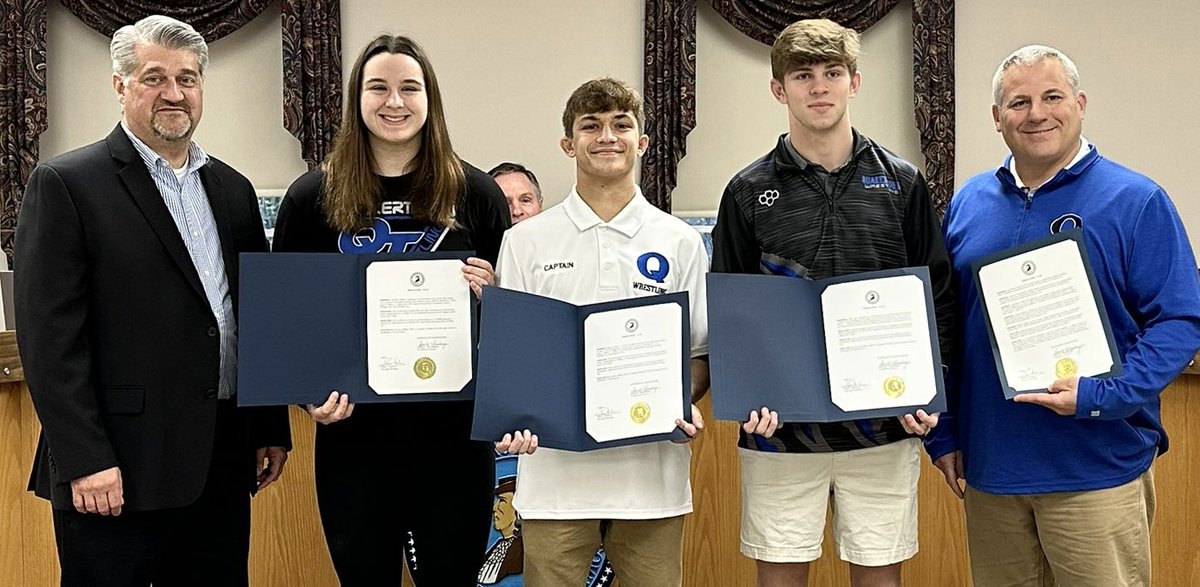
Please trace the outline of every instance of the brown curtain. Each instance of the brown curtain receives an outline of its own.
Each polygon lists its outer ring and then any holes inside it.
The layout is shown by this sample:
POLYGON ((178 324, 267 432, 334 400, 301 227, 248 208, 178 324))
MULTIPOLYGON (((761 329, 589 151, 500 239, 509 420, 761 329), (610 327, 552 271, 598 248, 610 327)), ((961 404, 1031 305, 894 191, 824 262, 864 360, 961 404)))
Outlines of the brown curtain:
POLYGON ((740 32, 764 44, 772 45, 777 35, 787 26, 798 20, 814 18, 827 18, 861 33, 880 20, 897 4, 899 0, 710 0, 712 8, 740 32))
POLYGON ((686 137, 696 125, 695 98, 696 0, 645 0, 644 94, 646 131, 650 138, 649 148, 642 161, 640 184, 644 195, 652 204, 665 211, 671 211, 670 193, 677 184, 677 165, 686 152, 686 137))
POLYGON ((342 79, 340 17, 339 0, 282 0, 284 125, 301 143, 301 155, 311 169, 320 164, 330 150, 339 125, 342 103, 342 79))
POLYGON ((11 259, 19 203, 27 180, 38 159, 38 137, 47 128, 45 71, 46 63, 46 0, 3 0, 0 4, 0 204, 0 246, 11 259))
POLYGON ((914 95, 917 127, 920 137, 920 148, 925 157, 926 175, 938 214, 944 213, 953 194, 955 158, 955 90, 954 67, 954 0, 915 0, 913 9, 914 65, 914 95))
MULTIPOLYGON (((646 197, 669 208, 669 192, 675 185, 675 168, 684 151, 687 133, 695 126, 695 30, 694 11, 691 21, 665 22, 662 16, 696 0, 645 0, 647 52, 644 74, 647 116, 654 112, 654 120, 648 120, 647 128, 655 130, 650 139, 671 149, 669 154, 652 162, 648 156, 643 164, 642 183, 646 197), (660 45, 686 48, 687 53, 668 55, 668 61, 652 61, 650 48, 652 37, 660 45), (679 124, 657 124, 666 119, 677 119, 679 124), (689 101, 675 100, 678 96, 687 96, 689 101), (654 192, 646 188, 648 178, 654 192)), ((913 0, 913 13, 915 118, 926 163, 926 174, 937 209, 943 211, 952 194, 954 150, 953 0, 913 0)), ((778 33, 791 22, 808 18, 828 18, 861 32, 877 22, 897 4, 899 0, 709 0, 714 9, 737 30, 765 44, 772 44, 778 33)))
POLYGON ((239 29, 262 13, 271 0, 222 0, 191 2, 148 2, 141 0, 61 0, 64 7, 95 31, 109 37, 119 28, 153 14, 162 14, 190 24, 210 43, 239 29))

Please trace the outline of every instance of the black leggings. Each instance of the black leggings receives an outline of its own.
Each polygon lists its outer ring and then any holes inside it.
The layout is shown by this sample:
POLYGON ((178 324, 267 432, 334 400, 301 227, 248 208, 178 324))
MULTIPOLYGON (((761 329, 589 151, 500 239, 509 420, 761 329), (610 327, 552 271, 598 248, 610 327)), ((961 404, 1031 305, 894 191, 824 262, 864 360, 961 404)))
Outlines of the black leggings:
POLYGON ((315 479, 320 516, 336 573, 344 587, 400 586, 410 535, 418 537, 414 581, 420 587, 474 587, 487 545, 492 513, 495 463, 492 443, 469 441, 471 402, 441 402, 434 404, 359 405, 350 419, 330 426, 318 425, 315 454, 315 479))

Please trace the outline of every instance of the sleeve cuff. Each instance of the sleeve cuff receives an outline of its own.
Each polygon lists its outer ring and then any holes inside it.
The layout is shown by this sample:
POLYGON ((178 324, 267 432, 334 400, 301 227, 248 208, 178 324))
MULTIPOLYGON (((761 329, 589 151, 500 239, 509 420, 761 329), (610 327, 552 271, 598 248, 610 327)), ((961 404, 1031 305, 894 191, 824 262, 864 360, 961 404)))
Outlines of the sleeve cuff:
POLYGON ((1104 419, 1104 412, 1097 401, 1099 380, 1089 377, 1080 377, 1077 385, 1076 396, 1076 412, 1075 416, 1077 419, 1094 420, 1104 419))

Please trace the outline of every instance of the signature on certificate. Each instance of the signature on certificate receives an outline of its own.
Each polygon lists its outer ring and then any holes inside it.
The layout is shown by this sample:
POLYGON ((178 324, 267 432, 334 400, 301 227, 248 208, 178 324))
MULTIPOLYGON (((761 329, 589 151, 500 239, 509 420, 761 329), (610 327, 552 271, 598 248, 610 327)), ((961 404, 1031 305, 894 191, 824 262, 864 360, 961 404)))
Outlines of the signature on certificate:
POLYGON ((397 357, 389 356, 380 356, 379 369, 386 371, 393 371, 402 369, 406 364, 397 357))
POLYGON ((857 392, 863 390, 866 386, 864 382, 850 378, 846 378, 842 380, 841 389, 844 392, 857 392))
POLYGON ((1071 357, 1078 356, 1079 352, 1082 347, 1082 344, 1073 342, 1052 346, 1054 358, 1060 358, 1066 356, 1071 357))
POLYGON ((418 342, 417 350, 422 351, 435 351, 445 349, 450 343, 440 339, 423 339, 418 342))
POLYGON ((630 392, 631 397, 638 397, 653 394, 659 392, 660 386, 655 383, 640 383, 632 385, 630 392))
POLYGON ((607 406, 600 406, 596 408, 595 415, 595 420, 599 421, 610 420, 614 418, 618 414, 617 410, 611 408, 607 406))
POLYGON ((1023 382, 1035 381, 1039 379, 1039 369, 1032 367, 1023 367, 1018 373, 1018 381, 1023 382))
POLYGON ((912 361, 908 358, 890 357, 885 357, 880 359, 878 366, 879 370, 891 372, 907 370, 912 361))

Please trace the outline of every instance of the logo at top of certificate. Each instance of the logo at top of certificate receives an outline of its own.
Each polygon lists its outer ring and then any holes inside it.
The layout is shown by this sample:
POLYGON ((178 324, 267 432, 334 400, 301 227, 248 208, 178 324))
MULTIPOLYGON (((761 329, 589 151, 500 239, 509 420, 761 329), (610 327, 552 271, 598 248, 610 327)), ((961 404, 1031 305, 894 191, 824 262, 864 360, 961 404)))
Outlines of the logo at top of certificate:
POLYGON ((869 304, 873 305, 879 302, 880 296, 877 291, 871 290, 866 293, 865 297, 865 301, 869 304))
POLYGON ((639 324, 636 319, 631 318, 626 321, 624 327, 627 332, 632 333, 637 331, 639 324))
POLYGON ((421 357, 415 361, 413 368, 415 375, 422 380, 427 380, 434 376, 436 372, 436 364, 431 358, 425 357, 421 357))
POLYGON ((886 378, 883 384, 883 390, 886 395, 893 398, 897 398, 904 394, 906 388, 903 379, 897 376, 891 376, 886 378))
POLYGON ((1033 261, 1027 260, 1021 264, 1021 270, 1023 274, 1027 275, 1031 275, 1035 273, 1037 269, 1036 265, 1033 261))
POLYGON ((1067 379, 1075 377, 1078 372, 1078 367, 1076 361, 1070 358, 1062 358, 1057 361, 1055 365, 1055 374, 1058 379, 1067 379))
POLYGON ((630 417, 633 422, 640 425, 643 424, 649 420, 651 410, 649 405, 644 402, 638 402, 632 406, 630 413, 630 417))
POLYGON ((423 274, 419 272, 414 272, 410 277, 410 282, 413 286, 418 287, 422 286, 425 282, 425 278, 423 274))

